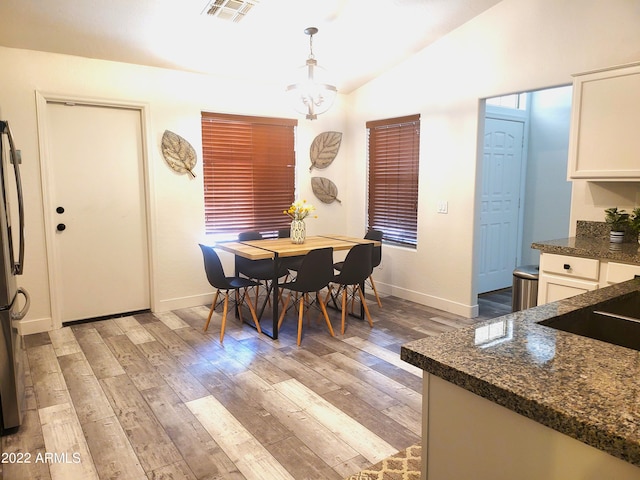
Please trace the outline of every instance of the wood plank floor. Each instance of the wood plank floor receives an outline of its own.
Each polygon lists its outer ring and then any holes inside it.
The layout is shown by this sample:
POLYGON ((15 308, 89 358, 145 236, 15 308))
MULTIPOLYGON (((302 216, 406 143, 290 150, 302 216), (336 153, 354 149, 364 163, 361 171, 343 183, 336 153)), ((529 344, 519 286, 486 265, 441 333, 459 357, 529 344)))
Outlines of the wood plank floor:
MULTIPOLYGON (((302 345, 297 347, 295 312, 289 315, 276 342, 229 316, 223 345, 219 341, 220 314, 215 313, 207 333, 201 332, 209 309, 205 306, 158 314, 145 314, 75 325, 58 330, 26 337, 29 373, 27 379, 28 408, 24 424, 17 433, 2 437, 3 459, 12 461, 0 465, 0 478, 9 479, 274 479, 342 479, 419 441, 421 420, 421 371, 399 360, 399 347, 408 341, 467 325, 511 311, 509 292, 480 298, 481 317, 471 320, 392 297, 384 297, 382 310, 369 300, 375 327, 371 329, 366 322, 350 318, 345 336, 330 337, 325 324, 314 311, 304 326, 302 345), (28 463, 15 463, 19 452, 28 463)), ((339 312, 329 309, 334 328, 339 324, 339 312)))

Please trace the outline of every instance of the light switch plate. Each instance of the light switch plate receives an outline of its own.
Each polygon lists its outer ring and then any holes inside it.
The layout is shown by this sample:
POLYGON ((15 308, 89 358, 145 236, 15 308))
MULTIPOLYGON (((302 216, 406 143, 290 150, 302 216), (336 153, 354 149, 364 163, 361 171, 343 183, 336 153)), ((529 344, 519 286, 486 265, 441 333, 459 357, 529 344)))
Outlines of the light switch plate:
POLYGON ((445 200, 440 200, 438 201, 437 202, 437 213, 446 214, 448 213, 448 202, 445 200))

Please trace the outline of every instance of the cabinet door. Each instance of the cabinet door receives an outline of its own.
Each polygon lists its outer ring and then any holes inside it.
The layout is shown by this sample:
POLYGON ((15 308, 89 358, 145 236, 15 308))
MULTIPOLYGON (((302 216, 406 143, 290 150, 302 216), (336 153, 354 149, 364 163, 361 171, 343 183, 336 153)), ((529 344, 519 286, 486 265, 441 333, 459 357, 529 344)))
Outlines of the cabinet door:
POLYGON ((540 305, 567 298, 583 293, 597 289, 599 286, 597 282, 584 281, 571 278, 559 277, 547 275, 541 275, 539 279, 538 304, 540 305))
POLYGON ((620 180, 640 179, 640 136, 637 129, 640 122, 640 63, 579 75, 574 78, 574 94, 572 110, 570 143, 569 148, 569 178, 620 180))
POLYGON ((640 275, 640 265, 624 264, 612 262, 608 262, 606 265, 606 272, 605 281, 602 287, 612 284, 618 283, 632 279, 637 275, 640 275))

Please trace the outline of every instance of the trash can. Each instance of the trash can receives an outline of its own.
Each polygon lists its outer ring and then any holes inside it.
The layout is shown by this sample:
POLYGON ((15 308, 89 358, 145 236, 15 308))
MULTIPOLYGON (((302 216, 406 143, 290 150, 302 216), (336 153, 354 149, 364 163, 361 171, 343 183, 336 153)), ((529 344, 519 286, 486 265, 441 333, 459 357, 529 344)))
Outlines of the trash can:
POLYGON ((516 268, 513 272, 512 305, 512 312, 522 310, 533 307, 537 305, 538 286, 539 274, 539 266, 535 265, 524 265, 516 268))

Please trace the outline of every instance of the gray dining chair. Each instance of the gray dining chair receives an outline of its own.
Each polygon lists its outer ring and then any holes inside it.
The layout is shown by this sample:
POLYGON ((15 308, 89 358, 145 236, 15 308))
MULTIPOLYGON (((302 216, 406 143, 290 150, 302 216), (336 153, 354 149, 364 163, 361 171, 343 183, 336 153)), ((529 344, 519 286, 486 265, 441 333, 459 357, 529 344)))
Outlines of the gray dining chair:
POLYGON ((220 343, 224 338, 229 301, 229 291, 235 291, 235 302, 238 307, 238 312, 240 320, 242 321, 242 314, 241 303, 246 303, 249 309, 257 330, 261 333, 261 328, 254 307, 248 299, 247 292, 247 288, 256 286, 258 283, 250 279, 236 276, 226 276, 221 262, 217 254, 213 248, 205 245, 199 244, 203 254, 205 271, 208 281, 216 290, 210 310, 203 330, 206 332, 212 317, 213 312, 218 304, 218 299, 220 292, 224 292, 224 301, 220 337, 220 343), (238 292, 242 289, 242 295, 238 292))
POLYGON ((282 283, 278 286, 283 290, 289 290, 289 294, 284 302, 278 323, 278 330, 282 324, 292 296, 295 292, 294 306, 297 300, 298 316, 298 324, 297 345, 301 344, 304 311, 305 307, 309 308, 315 304, 320 308, 328 327, 331 336, 335 336, 326 308, 325 303, 321 298, 320 291, 329 286, 329 282, 333 279, 333 251, 331 247, 312 250, 303 256, 300 268, 294 281, 282 283), (315 293, 315 301, 309 297, 311 293, 315 293))
MULTIPOLYGON (((267 294, 267 302, 270 303, 270 294, 273 288, 272 283, 274 277, 275 263, 273 259, 252 260, 240 257, 236 258, 236 274, 244 276, 251 279, 256 280, 258 284, 255 288, 255 307, 257 310, 259 295, 259 286, 264 284, 267 294)), ((238 241, 244 241, 259 240, 263 239, 262 235, 258 232, 254 231, 241 232, 238 236, 238 241)), ((277 274, 277 278, 286 277, 289 272, 288 268, 280 263, 277 274)))
MULTIPOLYGON (((372 253, 372 270, 380 265, 382 257, 382 247, 381 246, 374 246, 372 253)), ((383 237, 383 231, 372 229, 367 232, 363 239, 373 240, 381 242, 383 237)), ((383 307, 373 278, 373 273, 368 277, 367 281, 374 293, 379 307, 383 307)), ((344 262, 338 262, 334 264, 334 268, 339 271, 342 269, 344 262)))
POLYGON ((350 296, 354 299, 358 295, 370 327, 374 326, 360 285, 372 274, 372 264, 373 244, 369 243, 366 244, 359 244, 350 249, 343 263, 339 274, 334 277, 331 282, 339 285, 337 295, 342 295, 341 310, 341 333, 344 334, 345 330, 345 322, 347 311, 348 297, 350 296))

